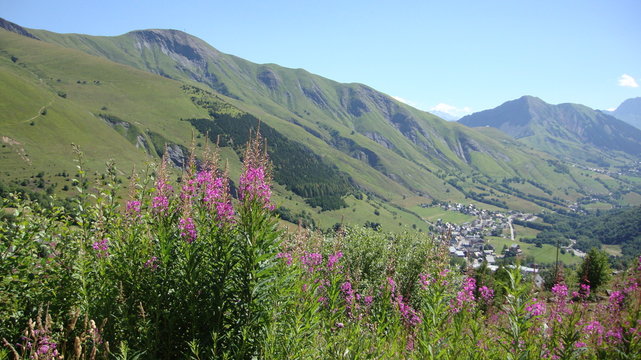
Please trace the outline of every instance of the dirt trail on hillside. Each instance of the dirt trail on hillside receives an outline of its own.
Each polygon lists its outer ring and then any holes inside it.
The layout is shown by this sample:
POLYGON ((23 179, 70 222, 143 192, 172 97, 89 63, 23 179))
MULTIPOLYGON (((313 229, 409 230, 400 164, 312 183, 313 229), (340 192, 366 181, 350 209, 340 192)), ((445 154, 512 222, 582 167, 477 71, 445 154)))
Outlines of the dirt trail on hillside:
POLYGON ((34 120, 40 116, 44 116, 42 114, 43 110, 52 105, 53 104, 53 100, 51 100, 48 104, 43 106, 38 110, 37 114, 33 116, 33 117, 23 121, 21 122, 30 122, 34 120))

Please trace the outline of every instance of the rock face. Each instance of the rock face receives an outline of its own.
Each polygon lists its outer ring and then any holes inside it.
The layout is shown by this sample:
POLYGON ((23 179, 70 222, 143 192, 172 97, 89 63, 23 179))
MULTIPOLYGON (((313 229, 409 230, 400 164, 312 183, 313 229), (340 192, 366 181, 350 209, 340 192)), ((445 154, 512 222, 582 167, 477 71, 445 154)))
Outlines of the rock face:
POLYGON ((281 81, 276 73, 271 70, 272 69, 266 68, 265 67, 258 75, 258 79, 266 86, 271 90, 277 90, 279 86, 281 81))
MULTIPOLYGON (((125 35, 134 39, 135 48, 139 51, 142 58, 145 58, 145 52, 152 52, 157 49, 165 55, 166 55, 176 62, 175 69, 183 73, 187 73, 193 80, 207 84, 216 90, 228 96, 232 95, 227 88, 209 68, 210 64, 209 60, 219 58, 221 53, 197 38, 183 32, 176 30, 142 30, 131 32, 125 35)), ((172 74, 163 68, 162 64, 150 62, 146 62, 147 69, 155 73, 169 78, 173 78, 172 74)))
POLYGON ((166 148, 169 159, 173 165, 179 168, 183 169, 187 166, 188 160, 188 154, 186 150, 182 146, 175 144, 167 144, 166 148))
POLYGON ((40 40, 40 39, 32 34, 22 27, 16 24, 6 20, 2 18, 0 18, 0 28, 2 28, 15 33, 31 38, 38 40, 40 40))
POLYGON ((636 158, 641 158, 641 130, 634 127, 614 117, 578 104, 565 104, 555 105, 547 104, 542 100, 528 95, 515 100, 507 102, 496 108, 480 112, 463 117, 458 122, 471 127, 480 127, 487 126, 496 128, 541 150, 546 151, 556 156, 575 157, 586 159, 607 155, 614 151, 621 152, 636 158))
POLYGON ((394 146, 392 142, 377 132, 366 132, 363 134, 375 142, 389 149, 394 149, 394 146))

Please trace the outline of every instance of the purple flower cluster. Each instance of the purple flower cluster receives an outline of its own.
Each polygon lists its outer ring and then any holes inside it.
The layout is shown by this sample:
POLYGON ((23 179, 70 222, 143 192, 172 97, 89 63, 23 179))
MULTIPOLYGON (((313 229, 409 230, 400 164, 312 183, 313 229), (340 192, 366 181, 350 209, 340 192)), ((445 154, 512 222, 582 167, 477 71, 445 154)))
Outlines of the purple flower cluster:
POLYGON ((396 307, 404 322, 406 326, 410 327, 414 327, 422 322, 420 315, 415 309, 405 302, 402 295, 397 295, 393 297, 393 303, 396 307))
POLYGON ((302 255, 301 259, 300 259, 302 264, 306 267, 309 272, 313 272, 319 268, 322 264, 323 260, 323 258, 322 254, 318 253, 307 253, 307 252, 302 255))
POLYGON ((271 189, 268 181, 267 180, 265 168, 261 166, 255 167, 247 166, 240 178, 239 196, 242 201, 256 201, 262 204, 265 209, 274 210, 274 206, 271 202, 271 189))
POLYGON ((556 283, 552 288, 553 300, 550 307, 549 316, 550 320, 555 321, 559 323, 563 323, 563 316, 569 315, 573 312, 572 308, 568 306, 568 288, 566 284, 562 283, 556 283))
POLYGON ((148 268, 154 270, 158 268, 158 262, 157 264, 158 258, 155 256, 153 256, 147 260, 144 265, 145 268, 148 268))
POLYGON ((191 243, 196 240, 197 236, 197 230, 193 220, 191 217, 184 217, 179 220, 179 229, 181 230, 180 235, 186 242, 191 243))
POLYGON ((152 207, 156 213, 160 214, 164 214, 168 211, 169 205, 169 198, 174 188, 169 184, 161 173, 156 182, 156 193, 152 200, 152 207))
POLYGON ((494 295, 494 290, 485 286, 483 286, 478 289, 480 293, 481 297, 485 302, 489 302, 493 299, 494 295))
POLYGON ((526 306, 525 310, 532 316, 540 316, 544 314, 545 312, 545 304, 542 302, 537 300, 537 298, 533 298, 531 303, 526 306))
POLYGON ((195 183, 200 187, 203 194, 202 199, 203 203, 211 210, 215 210, 217 219, 220 227, 224 224, 233 222, 234 211, 228 191, 228 180, 225 176, 219 177, 215 177, 213 171, 205 170, 200 172, 196 176, 195 183))
POLYGON ((38 339, 37 347, 37 351, 38 359, 54 359, 60 355, 57 349, 56 350, 57 344, 51 339, 45 335, 38 339))
POLYGON ((593 320, 586 323, 583 329, 585 334, 589 337, 594 339, 593 341, 597 346, 601 345, 603 341, 604 327, 598 320, 593 320))
POLYGON ((390 287, 391 297, 391 301, 394 306, 397 310, 401 316, 406 326, 413 327, 421 323, 422 320, 419 312, 414 309, 404 300, 403 296, 397 293, 397 285, 395 281, 392 277, 388 277, 387 280, 390 287))
POLYGON ((282 253, 278 253, 276 257, 284 260, 287 266, 292 265, 293 259, 292 254, 288 252, 280 252, 282 253))
POLYGON ((419 276, 419 283, 422 289, 425 290, 432 284, 434 280, 431 274, 426 274, 420 273, 419 276))
POLYGON ((573 291, 572 296, 574 297, 572 298, 587 299, 590 295, 590 285, 588 284, 582 283, 581 282, 579 291, 573 291))
POLYGON ((337 252, 328 256, 327 267, 329 270, 333 269, 333 268, 343 256, 343 253, 339 251, 337 252))
POLYGON ((618 311, 621 307, 623 304, 624 299, 625 301, 625 294, 621 291, 616 290, 612 292, 609 298, 610 310, 613 311, 618 311))
POLYGON ((133 215, 138 214, 141 212, 141 202, 137 200, 131 200, 126 203, 126 210, 127 214, 133 215))
POLYGON ((551 289, 553 294, 559 298, 562 299, 566 298, 568 294, 568 290, 567 285, 566 285, 562 283, 557 283, 551 289))
POLYGON ((109 256, 109 240, 105 238, 101 239, 103 240, 96 241, 92 244, 92 248, 96 251, 96 256, 100 258, 104 258, 109 256))
POLYGON ((455 300, 450 305, 452 312, 457 313, 461 311, 468 303, 470 306, 474 306, 475 298, 474 293, 476 289, 476 281, 473 277, 469 277, 464 280, 462 290, 458 292, 455 300))
POLYGON ((353 304, 355 300, 354 291, 352 288, 351 282, 349 281, 345 281, 341 286, 341 290, 344 296, 345 300, 348 304, 353 304))
POLYGON ((29 334, 33 337, 22 336, 24 343, 18 346, 27 350, 36 351, 31 357, 33 359, 45 359, 47 360, 59 358, 60 354, 57 348, 57 344, 48 334, 48 329, 33 329, 29 334))
POLYGON ((183 202, 190 202, 192 198, 193 198, 197 195, 196 180, 196 179, 190 177, 186 182, 181 188, 180 197, 183 202))

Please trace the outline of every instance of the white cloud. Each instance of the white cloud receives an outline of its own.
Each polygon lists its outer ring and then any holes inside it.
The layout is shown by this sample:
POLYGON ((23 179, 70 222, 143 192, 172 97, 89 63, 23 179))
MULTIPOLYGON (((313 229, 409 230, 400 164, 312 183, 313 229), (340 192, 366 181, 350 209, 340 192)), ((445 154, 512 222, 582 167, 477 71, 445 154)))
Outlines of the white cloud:
POLYGON ((436 113, 439 115, 439 113, 448 115, 450 117, 455 120, 457 120, 462 117, 471 113, 472 113, 472 109, 466 106, 461 108, 455 107, 455 106, 443 103, 439 103, 428 110, 436 113))
POLYGON ((398 101, 416 108, 418 106, 413 102, 408 100, 397 96, 393 96, 391 97, 398 101))
POLYGON ((631 76, 627 74, 622 74, 618 80, 618 85, 624 87, 630 87, 635 88, 639 87, 639 85, 635 79, 631 76))

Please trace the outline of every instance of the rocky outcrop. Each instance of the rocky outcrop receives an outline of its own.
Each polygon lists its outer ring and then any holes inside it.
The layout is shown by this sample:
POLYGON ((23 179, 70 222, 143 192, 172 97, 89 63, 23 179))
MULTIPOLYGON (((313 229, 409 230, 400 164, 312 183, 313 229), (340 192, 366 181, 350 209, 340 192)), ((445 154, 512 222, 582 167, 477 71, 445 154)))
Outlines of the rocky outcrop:
POLYGON ((279 85, 280 85, 281 81, 277 74, 272 71, 271 69, 267 68, 266 68, 259 72, 259 73, 257 77, 259 81, 269 88, 270 90, 274 90, 278 89, 279 85))
POLYGON ((24 28, 16 24, 6 20, 2 18, 0 18, 0 28, 16 33, 20 35, 28 37, 33 39, 40 40, 40 39, 29 32, 24 28))
POLYGON ((389 149, 393 149, 395 148, 392 142, 382 135, 377 132, 364 132, 363 135, 369 138, 380 145, 381 145, 389 149))
POLYGON ((166 152, 171 163, 175 166, 179 168, 183 169, 187 166, 189 155, 185 148, 179 145, 175 144, 166 144, 166 152))

